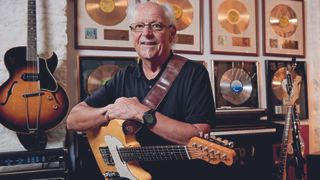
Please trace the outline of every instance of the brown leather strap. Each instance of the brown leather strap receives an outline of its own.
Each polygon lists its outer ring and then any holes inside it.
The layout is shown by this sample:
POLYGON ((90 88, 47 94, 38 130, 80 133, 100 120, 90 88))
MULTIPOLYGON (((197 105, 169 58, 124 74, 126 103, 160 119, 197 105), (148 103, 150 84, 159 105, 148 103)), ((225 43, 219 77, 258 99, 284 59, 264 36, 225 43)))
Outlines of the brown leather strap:
MULTIPOLYGON (((145 97, 142 103, 150 108, 155 109, 156 109, 161 102, 162 101, 169 90, 173 82, 179 73, 183 66, 187 61, 187 59, 180 56, 174 55, 170 61, 169 61, 167 66, 163 73, 159 79, 156 83, 151 89, 145 97)), ((123 131, 126 135, 130 134, 132 135, 137 133, 141 128, 142 127, 140 122, 135 121, 131 120, 127 120, 122 124, 123 131)))
POLYGON ((158 106, 164 98, 169 90, 173 82, 179 73, 185 63, 186 63, 187 59, 183 57, 176 55, 174 55, 170 61, 169 61, 167 66, 163 73, 159 79, 154 86, 153 86, 144 99, 142 103, 147 106, 153 109, 157 109, 158 106))

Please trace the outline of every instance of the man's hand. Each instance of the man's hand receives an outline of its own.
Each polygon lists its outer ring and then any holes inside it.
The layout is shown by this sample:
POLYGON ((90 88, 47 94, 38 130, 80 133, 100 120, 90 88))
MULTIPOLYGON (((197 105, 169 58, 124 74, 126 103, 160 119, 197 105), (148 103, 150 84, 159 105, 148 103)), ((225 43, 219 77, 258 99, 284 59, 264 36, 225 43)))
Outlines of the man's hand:
POLYGON ((116 100, 114 104, 110 104, 104 108, 105 114, 104 116, 106 120, 117 119, 123 119, 128 120, 126 119, 136 120, 142 122, 142 119, 143 113, 150 109, 146 106, 141 103, 136 97, 127 98, 125 97, 121 97, 116 100))

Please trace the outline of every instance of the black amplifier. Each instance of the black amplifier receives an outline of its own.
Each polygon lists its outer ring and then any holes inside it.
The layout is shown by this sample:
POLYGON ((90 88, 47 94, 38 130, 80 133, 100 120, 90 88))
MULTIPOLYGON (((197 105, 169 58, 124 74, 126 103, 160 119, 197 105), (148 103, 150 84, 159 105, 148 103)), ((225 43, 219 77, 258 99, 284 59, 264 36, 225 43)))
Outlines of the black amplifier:
POLYGON ((64 174, 67 170, 67 164, 68 154, 66 149, 62 148, 58 148, 56 149, 47 149, 39 151, 24 151, 6 152, 0 153, 0 179, 4 178, 3 177, 23 175, 24 178, 26 174, 29 175, 35 174, 39 175, 39 173, 46 174, 46 175, 51 174, 64 174))

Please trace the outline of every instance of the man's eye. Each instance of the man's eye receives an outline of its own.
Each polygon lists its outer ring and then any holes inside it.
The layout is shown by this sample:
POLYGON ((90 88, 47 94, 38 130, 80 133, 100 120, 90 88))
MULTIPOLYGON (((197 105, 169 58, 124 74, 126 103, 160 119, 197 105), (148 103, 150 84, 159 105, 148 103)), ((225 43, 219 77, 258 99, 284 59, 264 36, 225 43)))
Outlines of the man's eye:
POLYGON ((152 28, 159 29, 163 28, 162 27, 162 25, 158 23, 154 23, 156 24, 152 24, 152 28))
POLYGON ((144 27, 144 25, 142 24, 137 24, 136 26, 135 24, 135 29, 143 29, 144 27))

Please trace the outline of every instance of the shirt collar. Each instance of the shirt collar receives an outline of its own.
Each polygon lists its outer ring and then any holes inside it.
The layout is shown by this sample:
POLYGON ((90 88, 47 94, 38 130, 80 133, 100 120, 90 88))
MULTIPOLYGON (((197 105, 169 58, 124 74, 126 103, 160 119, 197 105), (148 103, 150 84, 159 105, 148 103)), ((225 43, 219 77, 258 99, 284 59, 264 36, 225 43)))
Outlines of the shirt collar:
MULTIPOLYGON (((137 78, 140 78, 144 76, 144 73, 142 69, 142 60, 138 59, 138 64, 137 64, 134 72, 134 76, 137 78)), ((169 61, 173 56, 174 55, 172 51, 171 51, 167 59, 163 65, 162 65, 160 73, 154 78, 157 79, 158 79, 163 72, 169 61)))

